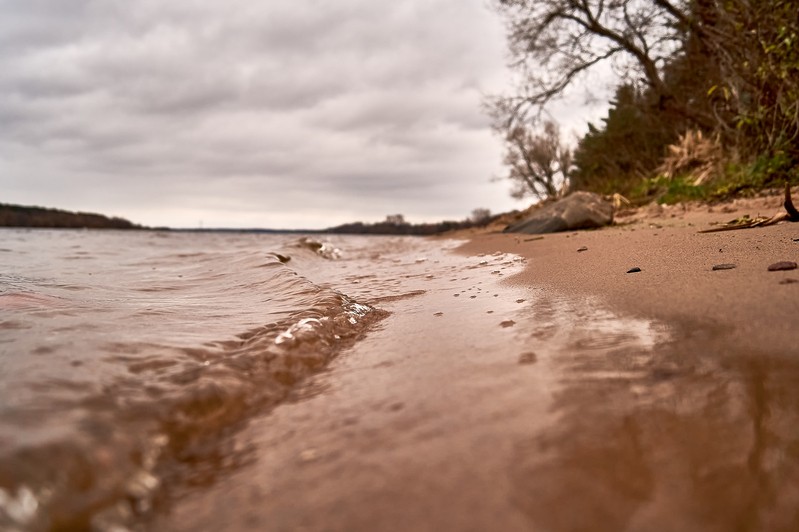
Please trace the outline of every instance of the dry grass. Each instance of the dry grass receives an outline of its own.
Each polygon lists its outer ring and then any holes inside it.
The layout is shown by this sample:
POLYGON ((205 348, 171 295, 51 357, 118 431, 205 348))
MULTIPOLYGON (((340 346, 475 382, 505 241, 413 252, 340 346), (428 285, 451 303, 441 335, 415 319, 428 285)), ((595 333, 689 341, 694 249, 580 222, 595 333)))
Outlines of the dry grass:
POLYGON ((680 176, 688 176, 694 186, 698 186, 710 181, 721 171, 724 154, 718 137, 707 137, 699 130, 690 130, 679 137, 679 142, 668 147, 669 152, 658 171, 670 179, 680 176))

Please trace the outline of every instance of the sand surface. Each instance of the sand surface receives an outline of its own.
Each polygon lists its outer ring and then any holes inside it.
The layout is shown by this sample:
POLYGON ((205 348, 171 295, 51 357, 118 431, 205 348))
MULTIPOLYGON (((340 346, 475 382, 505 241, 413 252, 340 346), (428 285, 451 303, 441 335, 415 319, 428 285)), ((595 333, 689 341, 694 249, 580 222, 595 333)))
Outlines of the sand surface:
POLYGON ((799 271, 769 272, 766 267, 777 261, 799 261, 799 224, 699 235, 696 230, 743 215, 772 214, 780 209, 778 197, 713 207, 640 211, 620 221, 630 224, 601 230, 533 237, 528 235, 479 235, 459 250, 477 267, 461 278, 434 283, 425 292, 379 305, 393 313, 363 340, 300 390, 294 400, 253 421, 227 443, 246 463, 211 483, 182 493, 152 525, 157 530, 548 530, 799 530, 799 335, 796 328, 799 298, 799 271), (509 252, 526 258, 525 268, 503 255, 509 252), (712 271, 712 265, 734 263, 735 269, 712 271))
POLYGON ((562 295, 577 297, 596 296, 602 303, 638 315, 665 320, 674 325, 682 324, 689 329, 703 327, 723 333, 723 340, 738 349, 767 351, 772 354, 799 354, 799 332, 796 319, 799 308, 799 283, 799 270, 768 272, 768 266, 781 261, 799 262, 799 224, 783 223, 775 226, 710 233, 697 232, 748 214, 770 216, 781 211, 781 196, 745 199, 714 207, 696 205, 687 209, 681 206, 642 209, 617 219, 621 225, 600 230, 544 235, 479 235, 462 250, 467 253, 498 249, 522 255, 530 260, 525 272, 513 280, 519 284, 551 288, 562 295), (713 271, 713 265, 735 264, 732 270, 713 271), (642 269, 637 273, 625 273, 635 267, 642 269))

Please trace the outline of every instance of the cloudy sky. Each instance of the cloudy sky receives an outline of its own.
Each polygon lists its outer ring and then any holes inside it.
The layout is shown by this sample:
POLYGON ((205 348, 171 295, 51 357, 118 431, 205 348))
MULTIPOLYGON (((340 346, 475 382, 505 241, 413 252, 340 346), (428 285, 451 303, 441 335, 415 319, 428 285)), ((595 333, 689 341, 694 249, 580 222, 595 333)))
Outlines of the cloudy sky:
MULTIPOLYGON (((122 216, 145 225, 301 228, 319 228, 355 220, 376 221, 396 212, 415 222, 465 218, 476 206, 498 211, 525 206, 508 198, 509 184, 489 180, 502 172, 501 147, 480 107, 482 95, 506 91, 508 80, 504 33, 499 17, 487 7, 490 0, 225 0, 0 0, 0 202, 47 206, 122 216)), ((586 121, 577 113, 561 119, 578 129, 586 121)))

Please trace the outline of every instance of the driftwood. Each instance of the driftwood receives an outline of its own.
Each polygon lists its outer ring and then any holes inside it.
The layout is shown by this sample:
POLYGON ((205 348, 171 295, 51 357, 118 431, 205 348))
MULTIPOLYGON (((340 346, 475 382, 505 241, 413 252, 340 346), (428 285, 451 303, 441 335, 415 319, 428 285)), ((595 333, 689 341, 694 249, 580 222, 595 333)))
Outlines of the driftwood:
POLYGON ((769 218, 765 217, 761 217, 751 218, 747 216, 737 219, 717 227, 700 231, 698 233, 706 233, 768 226, 776 224, 783 221, 799 222, 799 212, 794 205, 792 201, 789 184, 785 184, 785 197, 783 205, 786 211, 785 213, 780 213, 769 218))

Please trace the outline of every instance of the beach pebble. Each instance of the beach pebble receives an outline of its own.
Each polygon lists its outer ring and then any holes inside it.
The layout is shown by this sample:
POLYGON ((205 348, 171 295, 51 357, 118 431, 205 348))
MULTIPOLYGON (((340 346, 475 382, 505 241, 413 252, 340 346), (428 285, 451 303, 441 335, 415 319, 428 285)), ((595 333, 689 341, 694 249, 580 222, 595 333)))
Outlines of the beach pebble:
POLYGON ((435 315, 433 316, 441 317, 439 316, 443 316, 443 312, 437 312, 433 314, 435 315))
POLYGON ((310 462, 316 460, 320 454, 318 450, 313 448, 311 448, 302 451, 299 455, 300 460, 304 462, 310 462))
POLYGON ((799 280, 791 278, 784 278, 786 279, 782 279, 779 284, 790 284, 799 283, 799 280))
POLYGON ((514 302, 519 303, 524 303, 525 301, 525 299, 518 299, 514 302))
POLYGON ((500 326, 504 328, 513 327, 511 326, 515 325, 515 321, 511 320, 505 320, 500 323, 500 326))
POLYGON ((728 263, 724 263, 722 264, 718 264, 713 266, 712 269, 713 271, 726 270, 737 268, 735 264, 728 263))
POLYGON ((793 270, 797 268, 797 263, 790 261, 781 261, 776 263, 775 263, 768 266, 768 271, 780 271, 793 270))
POLYGON ((525 365, 529 364, 533 364, 537 362, 537 355, 533 352, 525 352, 520 355, 518 361, 519 364, 525 365))
POLYGON ((588 250, 588 248, 587 246, 583 246, 578 249, 577 248, 577 252, 583 252, 588 250))
POLYGON ((630 269, 625 273, 635 273, 643 271, 639 267, 635 267, 630 269))

